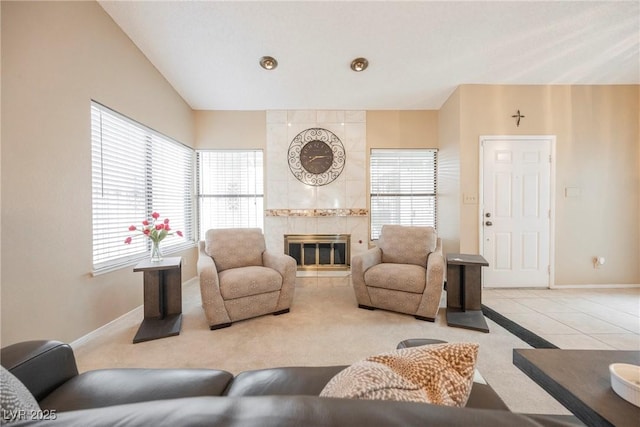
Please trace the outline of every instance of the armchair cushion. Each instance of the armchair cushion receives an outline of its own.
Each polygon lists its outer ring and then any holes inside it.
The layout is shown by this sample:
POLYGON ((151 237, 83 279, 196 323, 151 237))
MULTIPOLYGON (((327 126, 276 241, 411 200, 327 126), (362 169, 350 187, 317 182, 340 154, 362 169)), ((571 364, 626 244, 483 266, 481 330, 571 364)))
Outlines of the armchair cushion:
POLYGON ((220 291, 224 300, 228 300, 277 291, 281 289, 282 285, 282 277, 277 271, 270 268, 259 266, 249 266, 230 269, 223 271, 219 274, 220 286, 220 291))
POLYGON ((428 254, 432 252, 436 249, 437 239, 437 235, 435 231, 432 227, 414 227, 394 225, 384 225, 382 229, 378 245, 382 251, 382 263, 391 263, 414 264, 420 266, 426 267, 428 254))
POLYGON ((218 272, 233 268, 249 266, 263 266, 262 254, 266 249, 263 233, 259 228, 247 229, 239 229, 216 229, 208 230, 205 235, 205 252, 210 256, 214 258, 218 272))
POLYGON ((425 268, 412 264, 383 263, 374 266, 365 272, 364 279, 368 286, 396 290, 407 292, 422 294, 424 291, 426 283, 426 275, 425 268))

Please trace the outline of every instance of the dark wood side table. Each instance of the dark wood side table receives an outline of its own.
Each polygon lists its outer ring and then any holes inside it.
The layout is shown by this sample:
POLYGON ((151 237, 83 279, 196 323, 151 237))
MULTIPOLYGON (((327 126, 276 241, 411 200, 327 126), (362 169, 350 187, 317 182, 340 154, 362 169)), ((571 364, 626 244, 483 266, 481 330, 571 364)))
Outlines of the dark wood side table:
POLYGON ((525 349, 513 349, 513 364, 521 370, 575 415, 579 419, 588 426, 638 427, 640 420, 640 408, 628 402, 614 392, 610 384, 609 365, 613 363, 626 363, 640 365, 640 351, 604 350, 525 349))
POLYGON ((181 257, 169 257, 159 262, 153 262, 146 260, 139 263, 134 267, 133 272, 144 271, 144 318, 132 342, 137 343, 165 337, 178 335, 181 329, 182 317, 181 257))
POLYGON ((447 305, 446 314, 448 326, 464 328, 488 333, 489 329, 483 314, 481 304, 481 293, 482 289, 481 276, 481 267, 490 265, 481 255, 453 253, 447 255, 447 305))

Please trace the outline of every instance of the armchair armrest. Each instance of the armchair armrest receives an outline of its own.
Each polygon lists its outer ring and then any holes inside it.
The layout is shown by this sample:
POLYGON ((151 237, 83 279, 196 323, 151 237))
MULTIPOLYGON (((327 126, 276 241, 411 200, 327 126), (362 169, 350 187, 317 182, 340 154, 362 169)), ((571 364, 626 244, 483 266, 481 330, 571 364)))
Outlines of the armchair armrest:
POLYGON ((353 256, 351 260, 351 264, 352 282, 357 301, 359 306, 371 306, 372 304, 366 285, 364 278, 365 272, 372 267, 382 262, 382 250, 378 247, 374 247, 358 255, 353 256))
POLYGON ((266 249, 263 253, 263 266, 274 269, 282 276, 283 280, 280 296, 276 308, 276 312, 280 312, 284 310, 288 310, 291 305, 294 293, 297 267, 295 259, 288 255, 272 252, 266 249))
POLYGON ((263 266, 276 270, 285 279, 293 273, 295 275, 296 268, 297 268, 296 264, 295 259, 287 255, 273 252, 266 250, 263 253, 263 266))
POLYGON ((197 274, 200 275, 207 270, 214 270, 212 271, 217 277, 217 269, 214 261, 212 257, 208 255, 205 251, 205 242, 200 240, 199 244, 199 248, 197 264, 197 274))
POLYGON ((199 252, 197 264, 197 272, 199 279, 201 293, 202 305, 209 323, 212 328, 218 325, 230 323, 231 319, 224 305, 220 291, 220 286, 218 272, 215 262, 212 257, 205 252, 205 241, 199 241, 199 252))
POLYGON ((367 270, 375 265, 382 263, 382 252, 379 247, 375 247, 366 251, 361 254, 353 256, 351 261, 352 265, 352 274, 364 275, 367 270))
POLYGON ((57 388, 70 379, 78 375, 77 367, 73 350, 69 345, 56 341, 37 340, 17 343, 1 349, 0 358, 2 365, 22 382, 39 402, 57 388))
POLYGON ((428 255, 426 270, 426 288, 417 311, 416 315, 427 320, 435 320, 438 310, 444 286, 445 262, 442 253, 442 246, 441 239, 438 238, 435 250, 428 255))

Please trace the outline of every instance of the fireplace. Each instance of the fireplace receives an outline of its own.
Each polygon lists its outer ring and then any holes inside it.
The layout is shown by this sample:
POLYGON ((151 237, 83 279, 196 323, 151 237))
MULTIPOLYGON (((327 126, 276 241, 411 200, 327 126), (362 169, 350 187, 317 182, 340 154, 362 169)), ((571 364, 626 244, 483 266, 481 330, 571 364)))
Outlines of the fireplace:
POLYGON ((284 252, 295 259, 299 270, 350 270, 350 234, 288 234, 284 236, 284 252))

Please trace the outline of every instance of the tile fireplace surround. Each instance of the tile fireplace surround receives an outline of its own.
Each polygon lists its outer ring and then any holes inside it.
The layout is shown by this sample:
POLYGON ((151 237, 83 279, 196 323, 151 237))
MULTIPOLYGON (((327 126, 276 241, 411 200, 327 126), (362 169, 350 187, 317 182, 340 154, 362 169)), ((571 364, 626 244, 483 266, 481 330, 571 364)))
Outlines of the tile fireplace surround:
POLYGON ((368 215, 366 193, 366 111, 294 110, 291 111, 267 111, 266 171, 265 212, 264 225, 267 247, 271 250, 284 252, 284 234, 351 234, 351 257, 368 249, 368 215), (332 131, 342 141, 346 154, 345 168, 336 180, 324 186, 309 186, 297 180, 290 170, 287 159, 288 148, 293 138, 304 130, 316 127, 332 131))

